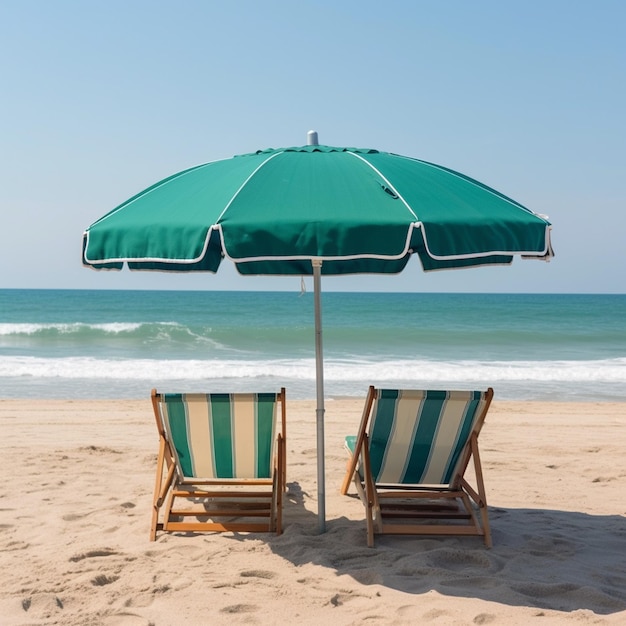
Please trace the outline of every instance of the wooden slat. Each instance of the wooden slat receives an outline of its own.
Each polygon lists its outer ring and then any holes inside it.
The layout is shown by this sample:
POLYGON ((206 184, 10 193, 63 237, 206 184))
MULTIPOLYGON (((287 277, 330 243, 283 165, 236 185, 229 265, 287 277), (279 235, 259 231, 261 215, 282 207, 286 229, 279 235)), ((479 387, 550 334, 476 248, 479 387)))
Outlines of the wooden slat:
POLYGON ((469 526, 443 525, 432 525, 426 526, 419 525, 387 524, 383 523, 382 528, 382 533, 387 534, 405 534, 434 535, 469 535, 484 536, 482 530, 469 526))
POLYGON ((181 480, 178 484, 182 486, 186 485, 190 486, 205 485, 226 486, 224 487, 239 486, 271 486, 273 483, 272 479, 194 479, 192 480, 181 480))
POLYGON ((254 492, 220 491, 212 491, 198 490, 196 491, 178 490, 173 491, 175 497, 186 498, 229 498, 233 499, 240 498, 246 499, 247 498, 272 498, 272 492, 264 492, 260 491, 254 492))
POLYGON ((450 513, 438 511, 422 511, 414 509, 409 509, 401 510, 395 509, 391 510, 387 509, 380 509, 384 519, 394 518, 398 519, 402 518, 411 519, 436 519, 459 520, 466 520, 471 519, 470 515, 461 511, 454 513, 450 513))
POLYGON ((202 531, 211 531, 222 532, 226 531, 237 532, 268 532, 272 529, 269 524, 249 523, 251 524, 239 523, 201 523, 197 522, 193 523, 183 522, 169 522, 164 525, 163 530, 172 531, 197 532, 202 531))
POLYGON ((270 507, 262 509, 252 509, 243 511, 240 509, 222 509, 211 511, 195 511, 187 509, 183 510, 171 510, 170 515, 174 517, 205 517, 209 518, 222 517, 269 517, 270 507))

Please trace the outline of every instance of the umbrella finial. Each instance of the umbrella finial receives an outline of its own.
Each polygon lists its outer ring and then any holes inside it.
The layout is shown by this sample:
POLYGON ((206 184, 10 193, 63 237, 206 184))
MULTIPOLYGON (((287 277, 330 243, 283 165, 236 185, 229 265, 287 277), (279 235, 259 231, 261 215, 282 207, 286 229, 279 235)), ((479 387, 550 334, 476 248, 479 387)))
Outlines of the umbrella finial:
POLYGON ((307 134, 307 145, 311 146, 315 146, 319 145, 318 139, 318 135, 317 131, 313 130, 309 130, 307 134))

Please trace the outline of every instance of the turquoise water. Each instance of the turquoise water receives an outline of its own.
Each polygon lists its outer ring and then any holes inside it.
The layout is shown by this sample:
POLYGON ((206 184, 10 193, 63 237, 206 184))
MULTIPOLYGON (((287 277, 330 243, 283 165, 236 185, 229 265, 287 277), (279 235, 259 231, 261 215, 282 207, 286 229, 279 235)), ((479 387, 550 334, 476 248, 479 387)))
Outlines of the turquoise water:
MULTIPOLYGON (((145 397, 153 386, 163 390, 263 390, 286 386, 291 398, 315 398, 313 294, 284 292, 0 290, 0 397, 145 397)), ((475 388, 493 386, 499 399, 602 400, 626 400, 626 295, 585 295, 342 293, 322 294, 325 386, 326 395, 363 396, 369 384, 392 387, 475 388)))

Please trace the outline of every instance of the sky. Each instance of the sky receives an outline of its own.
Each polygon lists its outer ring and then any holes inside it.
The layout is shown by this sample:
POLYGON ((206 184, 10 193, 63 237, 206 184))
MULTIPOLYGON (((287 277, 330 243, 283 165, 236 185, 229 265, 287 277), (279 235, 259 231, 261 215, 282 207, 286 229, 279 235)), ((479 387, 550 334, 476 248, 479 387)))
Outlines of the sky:
POLYGON ((556 257, 549 263, 516 259, 511 266, 424 274, 416 258, 398 276, 345 276, 324 279, 324 289, 335 291, 626 293, 626 37, 626 3, 621 0, 445 0, 340 0, 0 0, 0 288, 300 290, 299 277, 242 277, 225 261, 216 275, 92 271, 81 266, 81 238, 86 227, 126 199, 164 177, 194 165, 259 149, 306 144, 306 132, 315 128, 322 144, 374 148, 432 161, 471 176, 551 219, 556 257))

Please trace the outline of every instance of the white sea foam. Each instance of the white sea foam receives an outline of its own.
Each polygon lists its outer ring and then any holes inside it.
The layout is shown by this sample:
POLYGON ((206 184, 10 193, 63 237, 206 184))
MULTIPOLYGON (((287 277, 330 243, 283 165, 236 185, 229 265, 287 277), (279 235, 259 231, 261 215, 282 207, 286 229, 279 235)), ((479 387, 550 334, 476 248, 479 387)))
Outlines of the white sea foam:
POLYGON ((108 333, 118 334, 124 332, 131 332, 141 328, 141 323, 114 323, 89 324, 83 323, 4 323, 0 324, 0 336, 23 335, 33 335, 40 332, 47 331, 55 331, 60 334, 68 334, 80 331, 86 329, 96 329, 108 333))
MULTIPOLYGON (((7 378, 26 377, 108 380, 133 378, 143 380, 193 380, 269 376, 277 379, 294 380, 315 380, 314 359, 265 360, 194 360, 120 359, 84 357, 46 358, 22 356, 5 356, 0 362, 0 377, 7 378)), ((572 383, 608 382, 626 384, 626 358, 590 361, 517 361, 495 362, 465 361, 444 362, 413 360, 371 361, 326 360, 323 372, 327 381, 349 382, 366 381, 392 382, 397 380, 406 381, 483 381, 489 383, 500 381, 544 381, 572 383)))
POLYGON ((31 335, 43 329, 59 326, 66 326, 64 325, 43 324, 29 323, 0 323, 0 336, 21 335, 31 335))

